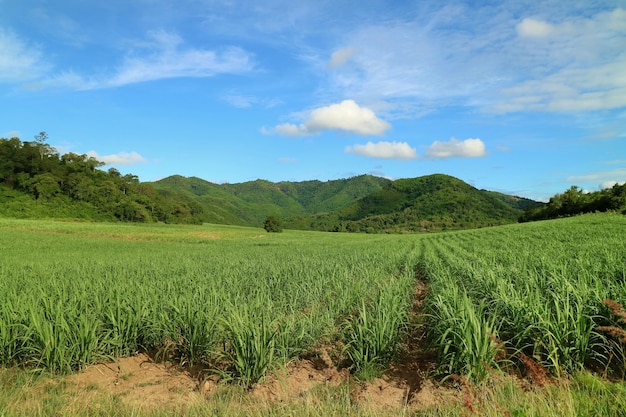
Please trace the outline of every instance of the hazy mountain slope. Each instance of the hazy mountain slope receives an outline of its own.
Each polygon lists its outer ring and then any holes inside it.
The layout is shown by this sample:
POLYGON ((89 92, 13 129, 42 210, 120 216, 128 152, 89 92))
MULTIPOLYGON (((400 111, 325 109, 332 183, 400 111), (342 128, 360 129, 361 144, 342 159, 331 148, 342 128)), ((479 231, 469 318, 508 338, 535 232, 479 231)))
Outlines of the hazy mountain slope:
POLYGON ((510 195, 494 191, 484 190, 480 190, 489 194, 513 208, 521 210, 525 210, 531 207, 537 207, 542 206, 545 204, 537 201, 526 198, 510 195))

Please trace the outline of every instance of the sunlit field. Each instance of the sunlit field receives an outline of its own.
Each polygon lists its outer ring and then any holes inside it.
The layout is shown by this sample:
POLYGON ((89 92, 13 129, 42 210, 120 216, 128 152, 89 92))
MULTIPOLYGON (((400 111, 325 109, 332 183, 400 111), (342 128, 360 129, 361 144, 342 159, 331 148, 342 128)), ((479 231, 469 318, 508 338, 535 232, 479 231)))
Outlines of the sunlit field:
MULTIPOLYGON (((391 362, 400 367, 398 349, 430 350, 437 362, 431 376, 438 384, 487 386, 495 375, 512 375, 535 383, 572 378, 584 388, 590 385, 603 392, 623 392, 626 329, 626 216, 606 214, 441 234, 378 235, 301 232, 267 233, 261 229, 218 226, 131 225, 0 219, 0 359, 4 384, 16 390, 15 371, 51 375, 74 374, 90 365, 147 351, 155 361, 167 361, 195 369, 226 386, 249 389, 290 363, 328 350, 335 367, 361 382, 384 374, 391 362), (412 347, 408 336, 419 327, 424 341, 412 347), (415 287, 428 288, 416 311, 415 287), (612 384, 591 375, 613 379, 612 384)), ((0 415, 27 413, 7 397, 1 397, 0 415)), ((363 412, 344 404, 346 413, 363 412)), ((452 405, 452 416, 464 407, 452 405)))

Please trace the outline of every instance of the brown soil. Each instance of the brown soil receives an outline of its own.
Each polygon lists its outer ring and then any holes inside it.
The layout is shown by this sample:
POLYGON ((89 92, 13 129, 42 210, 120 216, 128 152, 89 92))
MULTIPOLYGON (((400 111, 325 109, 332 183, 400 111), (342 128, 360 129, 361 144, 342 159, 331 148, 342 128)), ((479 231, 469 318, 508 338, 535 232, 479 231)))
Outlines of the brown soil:
POLYGON ((145 353, 126 358, 121 358, 114 362, 94 365, 79 373, 67 377, 69 391, 75 393, 78 401, 85 400, 89 401, 89 397, 104 393, 116 396, 132 408, 145 409, 157 409, 164 406, 178 408, 202 399, 196 379, 189 374, 165 363, 156 363, 145 353))
MULTIPOLYGON (((364 408, 385 410, 430 407, 457 399, 460 394, 457 390, 440 387, 429 378, 409 376, 412 366, 396 365, 387 374, 368 382, 358 382, 345 370, 337 370, 332 364, 325 350, 318 357, 294 361, 251 389, 249 395, 265 404, 297 401, 316 389, 327 385, 336 386, 342 383, 349 383, 352 399, 364 408)), ((202 381, 197 377, 172 365, 154 362, 146 353, 119 359, 114 362, 91 366, 81 372, 65 378, 67 392, 73 397, 76 406, 88 404, 98 395, 111 395, 133 409, 149 411, 166 408, 181 410, 198 403, 220 391, 221 387, 211 379, 202 381)))

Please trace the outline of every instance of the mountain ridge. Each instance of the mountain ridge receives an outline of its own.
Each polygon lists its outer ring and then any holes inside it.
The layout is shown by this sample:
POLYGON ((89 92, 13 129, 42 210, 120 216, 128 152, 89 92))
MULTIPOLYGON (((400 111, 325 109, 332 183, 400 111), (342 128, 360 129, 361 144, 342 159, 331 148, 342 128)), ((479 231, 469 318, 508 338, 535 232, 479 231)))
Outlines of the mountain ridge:
POLYGON ((220 222, 211 213, 223 211, 225 205, 231 207, 231 213, 237 213, 238 224, 260 225, 268 215, 277 216, 283 220, 285 227, 302 230, 389 232, 457 229, 479 227, 516 222, 523 212, 522 208, 542 204, 524 198, 486 190, 479 190, 459 179, 445 174, 431 174, 426 176, 393 180, 369 175, 361 175, 345 179, 330 180, 325 182, 314 180, 295 182, 282 181, 276 182, 261 179, 235 184, 217 184, 194 177, 171 176, 152 183, 159 192, 177 192, 195 196, 196 201, 204 206, 208 222, 220 222))

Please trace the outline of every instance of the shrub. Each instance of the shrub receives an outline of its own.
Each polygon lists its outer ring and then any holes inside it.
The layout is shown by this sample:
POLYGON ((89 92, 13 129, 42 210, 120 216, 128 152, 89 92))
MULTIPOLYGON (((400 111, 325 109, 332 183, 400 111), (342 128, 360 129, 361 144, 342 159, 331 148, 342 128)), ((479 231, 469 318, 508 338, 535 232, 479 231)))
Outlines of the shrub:
POLYGON ((283 231, 283 228, 281 220, 278 217, 274 216, 268 216, 265 221, 264 224, 264 229, 269 233, 279 233, 283 231))

